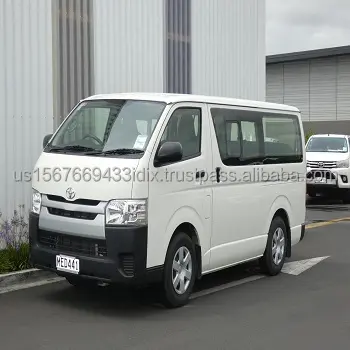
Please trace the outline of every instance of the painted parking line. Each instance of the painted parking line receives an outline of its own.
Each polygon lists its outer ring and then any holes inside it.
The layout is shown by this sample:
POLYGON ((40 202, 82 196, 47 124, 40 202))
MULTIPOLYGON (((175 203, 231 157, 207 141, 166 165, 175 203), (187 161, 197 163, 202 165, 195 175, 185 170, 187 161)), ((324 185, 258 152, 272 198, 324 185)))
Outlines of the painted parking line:
POLYGON ((343 217, 345 218, 341 218, 325 221, 321 222, 313 223, 306 225, 306 229, 311 229, 326 226, 341 222, 348 221, 350 221, 350 217, 343 217))

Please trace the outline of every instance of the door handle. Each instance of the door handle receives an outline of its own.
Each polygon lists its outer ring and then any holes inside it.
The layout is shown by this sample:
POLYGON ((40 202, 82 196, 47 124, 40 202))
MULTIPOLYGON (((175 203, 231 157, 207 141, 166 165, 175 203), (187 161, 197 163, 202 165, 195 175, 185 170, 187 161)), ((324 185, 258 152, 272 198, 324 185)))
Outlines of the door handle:
POLYGON ((205 171, 203 170, 201 171, 197 171, 196 174, 196 179, 203 178, 205 175, 205 171))
POLYGON ((217 183, 221 182, 220 181, 220 173, 221 169, 222 168, 218 167, 216 169, 216 175, 217 183))

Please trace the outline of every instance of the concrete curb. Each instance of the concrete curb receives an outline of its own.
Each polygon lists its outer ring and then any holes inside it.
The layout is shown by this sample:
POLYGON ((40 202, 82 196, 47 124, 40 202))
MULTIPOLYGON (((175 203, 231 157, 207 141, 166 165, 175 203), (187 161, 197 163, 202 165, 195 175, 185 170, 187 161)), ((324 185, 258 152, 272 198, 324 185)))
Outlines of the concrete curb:
POLYGON ((30 269, 26 270, 4 274, 0 274, 0 288, 5 288, 10 287, 16 285, 21 285, 38 282, 57 279, 58 276, 54 273, 38 269, 30 269))

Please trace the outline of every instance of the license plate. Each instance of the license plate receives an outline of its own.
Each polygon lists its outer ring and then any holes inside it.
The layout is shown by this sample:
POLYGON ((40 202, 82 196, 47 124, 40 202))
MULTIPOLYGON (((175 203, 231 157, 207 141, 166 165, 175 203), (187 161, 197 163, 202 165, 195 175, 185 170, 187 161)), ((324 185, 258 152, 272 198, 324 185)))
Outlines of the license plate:
POLYGON ((73 257, 62 255, 56 255, 56 266, 57 270, 65 272, 67 272, 75 274, 79 274, 79 270, 80 268, 79 263, 79 259, 77 259, 73 257))
POLYGON ((325 178, 319 177, 315 179, 315 182, 320 183, 326 183, 327 181, 327 179, 325 178))

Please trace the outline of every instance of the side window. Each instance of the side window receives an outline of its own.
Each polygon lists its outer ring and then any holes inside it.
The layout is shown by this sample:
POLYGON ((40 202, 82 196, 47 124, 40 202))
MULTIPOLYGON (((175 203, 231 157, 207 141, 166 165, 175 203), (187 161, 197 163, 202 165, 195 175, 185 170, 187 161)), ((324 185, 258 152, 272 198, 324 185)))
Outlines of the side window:
POLYGON ((201 151, 201 109, 197 108, 180 108, 175 110, 170 119, 165 129, 161 139, 161 143, 168 141, 176 142, 180 142, 182 146, 183 150, 183 159, 194 157, 199 155, 201 151))
POLYGON ((228 166, 232 166, 247 165, 259 160, 261 157, 261 148, 259 142, 261 138, 259 132, 259 122, 251 118, 250 112, 221 108, 212 108, 211 111, 213 121, 219 149, 221 158, 223 163, 228 166))
POLYGON ((259 157, 260 153, 259 145, 258 140, 259 139, 258 134, 258 127, 257 122, 247 121, 241 121, 242 137, 242 157, 245 158, 252 158, 259 157))
POLYGON ((275 163, 275 164, 294 163, 302 162, 303 158, 303 150, 304 144, 301 135, 301 130, 297 116, 271 113, 267 113, 252 111, 242 111, 234 109, 222 108, 211 108, 211 112, 221 159, 224 165, 231 166, 239 166, 257 163, 261 165, 275 163))
POLYGON ((273 158, 274 157, 280 159, 276 159, 276 163, 292 163, 302 162, 303 152, 303 147, 304 143, 301 136, 301 132, 298 119, 296 116, 287 115, 269 114, 271 115, 266 115, 262 118, 263 122, 264 139, 265 149, 265 156, 273 158))

